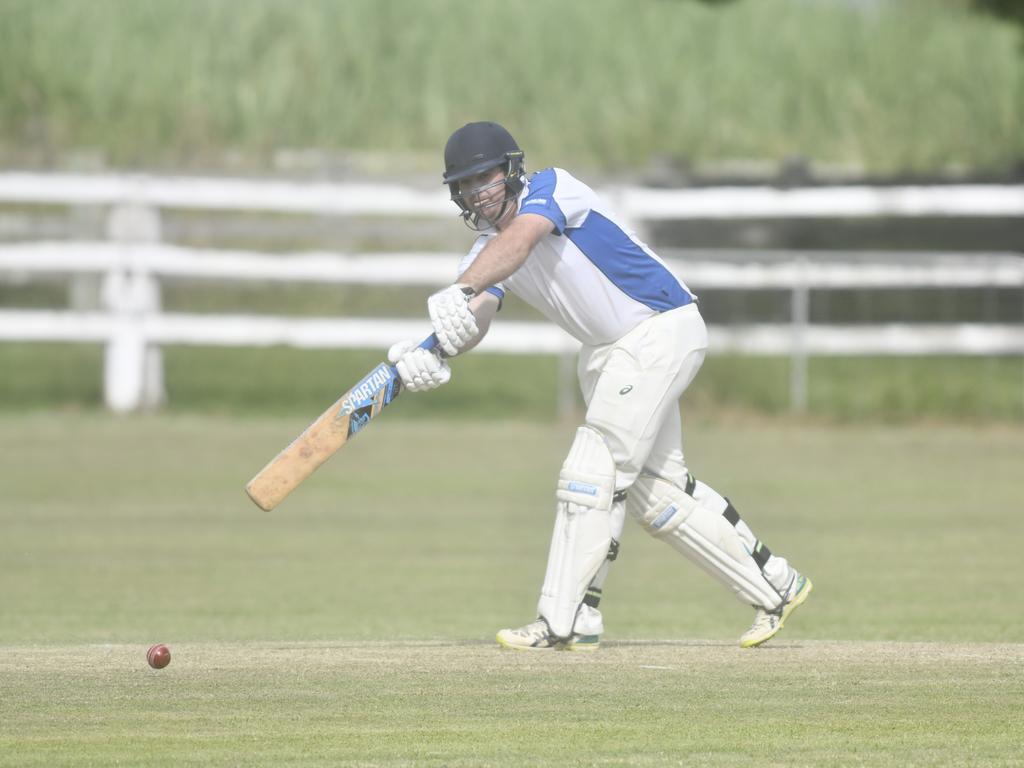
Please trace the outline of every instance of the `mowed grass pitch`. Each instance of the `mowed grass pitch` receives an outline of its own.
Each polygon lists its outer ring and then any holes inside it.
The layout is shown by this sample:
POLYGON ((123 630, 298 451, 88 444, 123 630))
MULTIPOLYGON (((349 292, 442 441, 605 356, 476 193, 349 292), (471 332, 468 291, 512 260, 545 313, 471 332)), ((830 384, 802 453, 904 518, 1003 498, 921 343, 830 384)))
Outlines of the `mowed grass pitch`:
POLYGON ((0 423, 0 584, 0 765, 667 765, 1020 765, 1019 735, 1024 729, 1024 626, 1020 606, 1024 431, 994 427, 841 428, 779 422, 696 424, 687 435, 694 471, 730 496, 765 541, 814 577, 816 592, 777 639, 763 649, 742 652, 734 643, 752 615, 706 576, 629 523, 603 606, 608 630, 597 655, 501 652, 491 641, 496 628, 531 619, 550 534, 552 485, 573 428, 540 424, 404 422, 399 402, 272 514, 261 513, 242 494, 243 482, 304 425, 304 419, 165 417, 118 419, 92 414, 6 415, 0 423), (149 670, 144 651, 153 642, 168 642, 175 657, 164 671, 149 670))

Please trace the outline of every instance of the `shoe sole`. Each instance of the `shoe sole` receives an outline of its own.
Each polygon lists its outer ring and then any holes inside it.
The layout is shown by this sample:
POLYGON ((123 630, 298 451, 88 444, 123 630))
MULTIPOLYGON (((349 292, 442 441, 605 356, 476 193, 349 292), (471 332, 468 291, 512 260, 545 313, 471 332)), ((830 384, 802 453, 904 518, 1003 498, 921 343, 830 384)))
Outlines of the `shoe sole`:
POLYGON ((538 652, 545 651, 593 652, 599 649, 599 640, 589 640, 552 646, 525 646, 511 643, 503 639, 500 634, 495 637, 497 643, 503 648, 518 651, 538 652))
POLYGON ((795 609, 803 604, 813 589, 813 584, 808 577, 804 577, 805 583, 803 587, 794 597, 791 601, 784 606, 781 614, 779 623, 773 632, 765 637, 752 642, 741 643, 740 648, 751 648, 759 646, 771 639, 783 629, 785 622, 795 609))

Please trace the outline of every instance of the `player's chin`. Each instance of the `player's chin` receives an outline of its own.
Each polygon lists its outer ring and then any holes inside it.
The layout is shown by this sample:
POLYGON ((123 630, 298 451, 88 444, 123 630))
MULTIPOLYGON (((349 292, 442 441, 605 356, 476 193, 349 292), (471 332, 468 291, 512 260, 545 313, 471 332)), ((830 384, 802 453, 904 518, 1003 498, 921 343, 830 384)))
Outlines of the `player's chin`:
POLYGON ((477 216, 482 220, 493 226, 497 223, 501 216, 503 208, 501 201, 492 205, 484 206, 477 209, 477 216))

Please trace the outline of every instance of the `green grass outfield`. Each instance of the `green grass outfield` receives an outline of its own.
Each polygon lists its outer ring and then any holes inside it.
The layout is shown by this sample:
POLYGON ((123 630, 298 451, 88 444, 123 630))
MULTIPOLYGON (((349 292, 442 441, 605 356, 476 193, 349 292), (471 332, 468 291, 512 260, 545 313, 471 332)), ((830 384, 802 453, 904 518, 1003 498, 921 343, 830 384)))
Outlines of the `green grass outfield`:
MULTIPOLYGON (((909 423, 924 420, 1024 425, 1024 360, 1020 357, 958 357, 905 358, 857 357, 810 358, 808 370, 808 416, 838 423, 872 421, 909 423)), ((283 348, 247 349, 165 347, 165 378, 171 412, 247 416, 254 414, 292 415, 313 418, 383 359, 386 350, 306 350, 283 348)), ((405 418, 473 419, 499 417, 531 421, 549 420, 556 414, 559 362, 554 356, 473 354, 454 361, 452 383, 426 397, 402 398, 405 418)), ((80 344, 0 343, 0 413, 30 409, 102 409, 102 346, 80 344)), ((790 406, 788 358, 723 355, 711 353, 682 401, 690 419, 716 420, 725 412, 777 415, 786 413, 790 406)), ((576 361, 569 361, 571 379, 576 361)))
POLYGON ((1021 765, 1018 736, 1024 729, 1024 625, 1016 596, 1024 571, 1018 552, 1024 536, 1020 474, 1024 429, 1002 427, 826 427, 771 420, 695 425, 686 445, 695 473, 728 494, 763 539, 813 577, 816 591, 777 639, 761 650, 742 651, 734 645, 752 614, 691 565, 629 523, 604 603, 607 632, 597 655, 504 652, 491 642, 495 629, 531 618, 544 564, 553 509, 551 488, 573 429, 536 423, 405 421, 400 401, 271 514, 258 511, 241 492, 246 479, 306 424, 304 417, 170 416, 122 419, 87 413, 5 414, 0 421, 0 765, 525 765, 1021 765), (165 671, 149 670, 144 653, 153 642, 169 643, 175 658, 165 671))

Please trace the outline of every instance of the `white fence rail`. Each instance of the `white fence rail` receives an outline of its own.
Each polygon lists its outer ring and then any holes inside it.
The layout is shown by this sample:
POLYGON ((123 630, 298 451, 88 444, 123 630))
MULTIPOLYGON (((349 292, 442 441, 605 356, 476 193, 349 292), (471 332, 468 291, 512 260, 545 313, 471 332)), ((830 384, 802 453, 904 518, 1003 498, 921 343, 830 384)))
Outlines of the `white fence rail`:
MULTIPOLYGON (((161 311, 159 281, 162 277, 243 281, 308 281, 326 283, 443 285, 450 281, 457 254, 309 254, 274 256, 249 252, 204 251, 156 243, 53 242, 0 245, 0 270, 9 280, 41 275, 96 275, 102 279, 102 312, 0 310, 0 340, 98 342, 106 344, 104 388, 107 405, 116 412, 157 405, 164 399, 159 347, 167 344, 242 346, 285 345, 304 348, 384 348, 396 339, 426 335, 425 320, 277 317, 253 315, 187 315, 161 311)), ((672 264, 696 289, 787 289, 793 292, 793 323, 711 327, 711 343, 717 351, 794 356, 793 401, 800 408, 806 399, 806 357, 812 355, 916 355, 939 354, 984 355, 1024 354, 1024 326, 988 324, 890 324, 870 326, 810 325, 807 318, 807 292, 815 288, 988 286, 1024 288, 1024 258, 1008 254, 959 256, 948 254, 931 257, 928 264, 811 263, 807 260, 762 264, 698 261, 672 264)), ((551 324, 498 322, 480 347, 487 352, 571 354, 579 344, 551 324)))
MULTIPOLYGON (((119 272, 147 273, 151 276, 257 282, 282 281, 352 284, 445 286, 455 278, 455 268, 463 254, 424 252, 346 254, 325 252, 271 254, 238 250, 192 248, 160 243, 137 243, 127 246, 107 241, 54 241, 0 244, 0 271, 10 279, 31 274, 65 275, 119 272)), ((700 289, 790 289, 799 284, 811 288, 925 288, 1018 287, 1024 285, 1024 256, 1012 253, 859 253, 852 255, 873 257, 871 261, 813 261, 815 252, 750 252, 750 259, 761 257, 765 260, 740 262, 711 259, 706 252, 667 260, 699 294, 700 289), (888 263, 888 259, 905 259, 901 262, 888 263)))
MULTIPOLYGON (((94 311, 54 310, 0 310, 0 341, 98 342, 105 344, 104 389, 107 407, 120 412, 159 405, 164 400, 161 346, 172 344, 330 348, 385 347, 396 339, 426 335, 425 320, 279 317, 247 315, 192 315, 162 312, 159 281, 171 278, 440 286, 450 283, 460 254, 406 253, 345 254, 319 253, 272 255, 251 252, 185 248, 160 242, 159 207, 325 214, 453 216, 445 194, 382 185, 320 184, 126 176, 103 177, 0 173, 0 203, 111 206, 108 241, 14 243, 0 246, 0 280, 26 281, 43 276, 97 276, 102 281, 101 307, 94 311)), ((809 290, 841 288, 982 287, 1024 288, 1024 258, 1015 254, 894 254, 868 262, 815 261, 813 253, 737 264, 697 256, 675 266, 694 289, 785 289, 792 293, 791 323, 711 327, 711 342, 715 350, 792 356, 791 399, 798 410, 806 404, 806 362, 809 355, 1024 355, 1024 325, 965 323, 951 324, 813 325, 808 322, 809 290)), ((636 219, 770 216, 1024 216, 1024 186, 985 187, 833 188, 789 191, 769 189, 649 190, 620 188, 608 191, 628 217, 636 219)), ((480 348, 496 353, 572 354, 579 344, 550 324, 498 322, 480 348)), ((570 402, 566 374, 558 402, 570 402)))
MULTIPOLYGON (((386 184, 269 181, 171 176, 0 173, 0 202, 63 205, 134 205, 142 207, 231 211, 266 211, 316 214, 451 217, 454 210, 442 185, 426 190, 386 184)), ((678 190, 612 186, 600 190, 620 214, 634 221, 718 218, 913 217, 927 216, 956 217, 1024 216, 1024 185, 946 185, 883 187, 851 185, 788 189, 765 186, 699 188, 678 190)))

